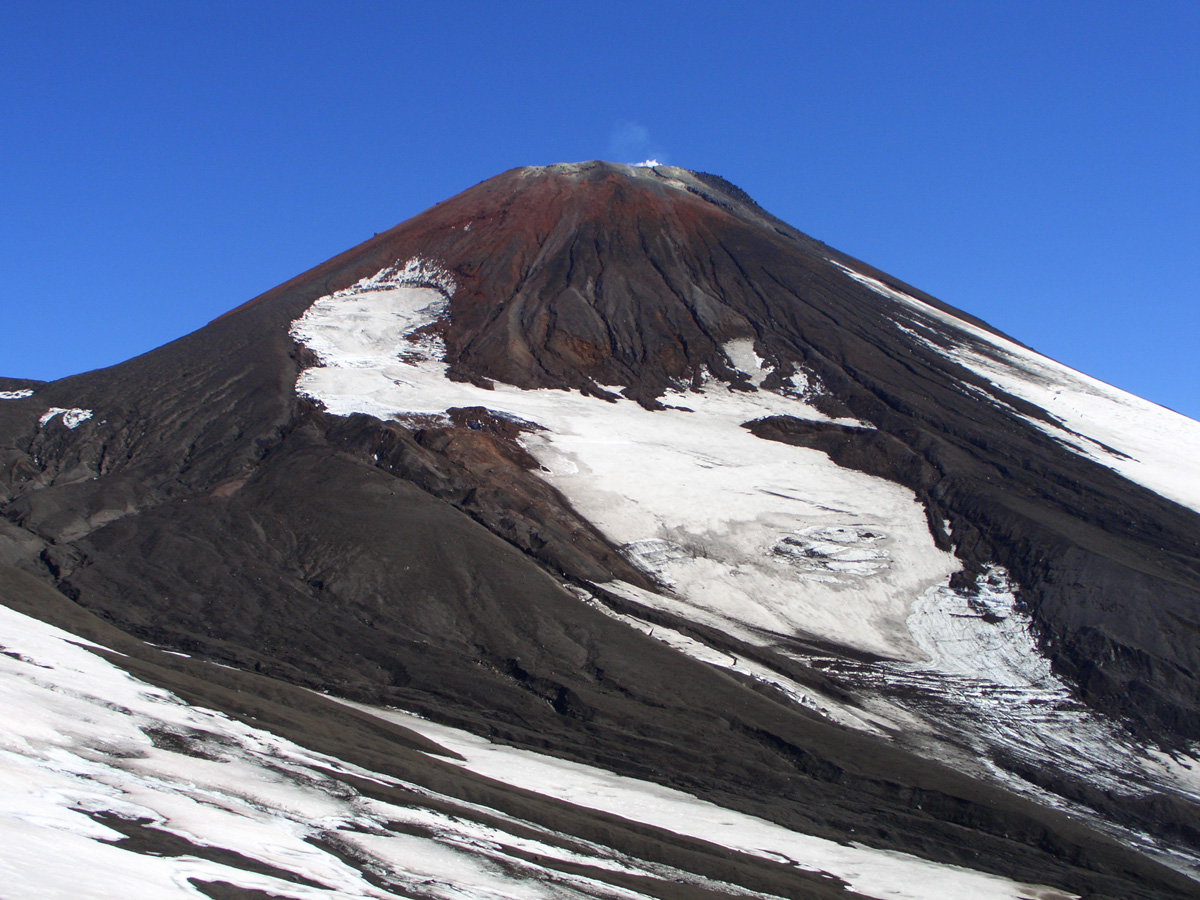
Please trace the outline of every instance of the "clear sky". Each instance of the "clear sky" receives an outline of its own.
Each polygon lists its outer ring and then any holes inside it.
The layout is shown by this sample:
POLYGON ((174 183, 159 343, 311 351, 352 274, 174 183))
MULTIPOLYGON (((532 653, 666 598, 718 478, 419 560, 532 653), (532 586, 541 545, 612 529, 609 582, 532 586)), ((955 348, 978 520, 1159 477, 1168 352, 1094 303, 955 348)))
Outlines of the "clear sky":
POLYGON ((796 227, 992 323, 1048 356, 1200 419, 1200 2, 705 2, 472 2, 121 2, 5 4, 0 41, 0 374, 48 379, 116 363, 186 333, 245 300, 487 177, 514 166, 600 158, 631 162, 646 158, 723 175, 796 227))

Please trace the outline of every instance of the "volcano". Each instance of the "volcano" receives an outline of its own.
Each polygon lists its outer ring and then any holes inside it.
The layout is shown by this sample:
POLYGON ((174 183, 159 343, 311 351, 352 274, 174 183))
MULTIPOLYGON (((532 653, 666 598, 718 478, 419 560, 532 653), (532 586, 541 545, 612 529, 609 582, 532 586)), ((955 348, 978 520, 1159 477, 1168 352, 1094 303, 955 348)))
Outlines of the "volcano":
POLYGON ((196 332, 121 365, 48 383, 0 378, 0 680, 1 879, 12 897, 423 898, 1005 897, 1200 898, 1200 424, 1062 366, 965 313, 795 230, 721 177, 677 168, 592 162, 516 169, 484 182, 235 309, 196 332))

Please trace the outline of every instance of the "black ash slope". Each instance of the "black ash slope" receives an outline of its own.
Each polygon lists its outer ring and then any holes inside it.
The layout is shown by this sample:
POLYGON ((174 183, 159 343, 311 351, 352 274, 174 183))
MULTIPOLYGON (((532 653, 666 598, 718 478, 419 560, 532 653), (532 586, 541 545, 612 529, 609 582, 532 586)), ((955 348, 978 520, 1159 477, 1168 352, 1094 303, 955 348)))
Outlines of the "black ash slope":
MULTIPOLYGON (((418 711, 495 737, 670 784, 812 833, 855 840, 1102 896, 1179 896, 1198 893, 1190 883, 1054 811, 822 720, 757 687, 686 659, 577 602, 561 581, 645 580, 569 504, 536 478, 502 426, 481 419, 417 430, 364 417, 332 418, 294 394, 296 376, 311 361, 288 338, 288 327, 315 299, 415 255, 439 260, 458 280, 445 337, 452 377, 604 393, 611 384, 651 408, 669 385, 691 382, 703 369, 737 383, 720 347, 747 336, 781 374, 803 370, 821 379, 827 408, 856 416, 880 430, 870 447, 784 419, 753 426, 761 437, 825 449, 835 461, 906 484, 927 504, 932 533, 972 570, 996 561, 1015 573, 1057 667, 1075 678, 1085 699, 1162 741, 1200 737, 1200 517, 1070 452, 1010 410, 970 398, 963 383, 996 394, 982 379, 894 328, 895 305, 846 275, 831 259, 936 305, 936 301, 783 225, 719 178, 587 164, 509 172, 453 198, 174 343, 117 367, 36 386, 34 397, 0 403, 0 560, 54 585, 73 605, 132 635, 285 681, 418 711), (75 429, 37 424, 47 407, 93 409, 95 416, 75 429)), ((1152 832, 1181 813, 1150 809, 1138 823, 1152 832)), ((791 675, 818 683, 823 676, 793 664, 791 675)))

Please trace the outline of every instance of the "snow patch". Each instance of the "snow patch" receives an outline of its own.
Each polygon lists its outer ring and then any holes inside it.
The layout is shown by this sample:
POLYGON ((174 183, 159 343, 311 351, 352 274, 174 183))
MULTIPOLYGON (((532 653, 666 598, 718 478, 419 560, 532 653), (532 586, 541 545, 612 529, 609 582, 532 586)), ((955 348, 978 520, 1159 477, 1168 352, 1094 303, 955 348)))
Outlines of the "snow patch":
POLYGON ((959 332, 962 336, 950 350, 915 332, 909 333, 926 345, 986 379, 999 390, 1029 402, 1048 412, 1059 424, 1022 417, 1080 455, 1113 469, 1124 477, 1182 505, 1200 512, 1200 456, 1194 450, 1200 446, 1200 423, 1079 372, 923 302, 841 264, 833 262, 852 279, 875 291, 959 332))
POLYGON ((398 900, 403 897, 574 900, 645 900, 648 896, 569 869, 574 866, 667 883, 685 882, 717 895, 755 897, 762 895, 618 852, 311 751, 217 712, 189 706, 172 694, 138 680, 81 646, 74 635, 0 606, 0 848, 0 883, 5 897, 154 900, 200 896, 188 880, 223 881, 247 890, 294 900, 398 900), (104 822, 113 817, 173 835, 202 848, 228 849, 280 874, 266 874, 192 855, 164 856, 124 849, 119 832, 104 822), (402 805, 362 796, 343 775, 399 788, 409 800, 402 805))
POLYGON ((32 396, 34 392, 32 389, 22 389, 11 391, 0 391, 0 400, 8 400, 23 399, 32 396))
POLYGON ((77 408, 63 408, 51 407, 39 418, 38 425, 42 428, 57 416, 62 415, 62 424, 72 431, 85 421, 93 417, 93 410, 77 408))
POLYGON ((754 349, 754 339, 744 338, 730 341, 725 344, 723 348, 726 356, 733 368, 745 374, 754 386, 760 386, 766 375, 767 362, 760 357, 754 349))

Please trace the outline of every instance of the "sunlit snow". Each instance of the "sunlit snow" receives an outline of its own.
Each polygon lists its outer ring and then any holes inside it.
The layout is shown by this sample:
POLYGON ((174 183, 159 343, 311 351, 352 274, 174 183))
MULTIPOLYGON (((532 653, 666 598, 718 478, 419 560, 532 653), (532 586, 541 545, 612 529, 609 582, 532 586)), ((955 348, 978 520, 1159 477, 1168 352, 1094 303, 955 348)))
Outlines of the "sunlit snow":
POLYGON ((850 889, 871 897, 922 900, 969 897, 979 900, 1016 897, 1062 900, 1075 896, 961 868, 931 863, 908 854, 871 849, 857 844, 847 845, 797 833, 768 821, 720 807, 685 793, 592 767, 490 742, 485 739, 398 711, 350 704, 421 733, 465 758, 462 767, 512 785, 560 798, 568 802, 713 843, 748 854, 787 863, 801 869, 832 874, 848 882, 850 889))
MULTIPOLYGON (((920 658, 905 625, 911 603, 958 568, 951 555, 935 548, 922 509, 912 492, 889 482, 836 466, 823 453, 755 438, 741 424, 770 414, 828 420, 800 399, 765 391, 740 392, 714 381, 697 390, 670 392, 663 400, 676 408, 650 412, 632 401, 609 402, 574 392, 524 390, 498 383, 493 391, 446 379, 440 340, 430 327, 445 311, 444 296, 433 289, 397 286, 380 275, 316 302, 293 326, 292 334, 315 352, 323 365, 303 371, 296 390, 321 401, 335 415, 363 412, 385 418, 418 414, 441 416, 451 407, 480 406, 545 427, 522 438, 542 466, 545 479, 562 492, 580 513, 643 566, 638 548, 654 545, 674 549, 655 555, 654 572, 684 606, 718 620, 748 641, 768 642, 773 634, 813 634, 878 653, 920 658), (827 537, 832 534, 859 535, 857 548, 827 537)), ((752 347, 734 342, 727 349, 736 366, 762 370, 752 347)))
MULTIPOLYGON (((97 645, 0 606, 0 882, 5 897, 150 899, 201 896, 188 880, 219 881, 295 900, 411 897, 569 900, 586 897, 637 900, 645 895, 554 866, 565 864, 671 882, 689 882, 720 896, 765 896, 635 858, 318 754, 216 712, 189 706, 173 695, 138 680, 90 650, 97 645), (116 819, 182 838, 196 847, 196 855, 154 855, 123 848, 116 819), (339 777, 344 774, 406 790, 413 802, 403 805, 367 798, 339 777), (273 873, 254 872, 230 862, 214 862, 204 848, 230 850, 273 873)), ((1064 895, 955 867, 932 864, 915 857, 818 840, 651 784, 509 748, 397 713, 373 711, 423 733, 467 758, 466 768, 528 790, 746 852, 843 877, 856 889, 878 898, 1056 898, 1064 895)))
POLYGON ((895 721, 898 709, 914 715, 908 726, 925 721, 924 737, 918 734, 918 745, 930 735, 949 735, 950 743, 938 737, 934 753, 963 770, 1037 797, 1040 802, 1084 816, 1094 825, 1194 879, 1200 880, 1200 858, 1189 848, 1120 827, 1083 807, 1024 779, 1013 770, 1013 762, 1030 770, 1060 769, 1078 782, 1120 796, 1176 795, 1200 804, 1200 763, 1177 750, 1173 755, 1139 744, 1116 723, 1097 715, 1077 699, 1071 687, 1052 672, 1049 661, 1038 652, 1030 617, 1017 603, 1016 588, 1003 568, 993 565, 982 574, 974 591, 957 591, 946 585, 931 588, 915 605, 908 621, 910 632, 929 659, 914 663, 881 662, 865 663, 841 657, 796 657, 864 693, 866 707, 879 717, 871 721, 895 721), (966 743, 973 749, 965 756, 952 744, 966 743))
POLYGON ((34 391, 31 389, 20 389, 22 390, 6 391, 0 391, 0 400, 6 400, 23 399, 33 395, 34 391))
MULTIPOLYGON (((567 391, 527 391, 499 383, 492 392, 446 379, 440 340, 431 326, 447 312, 445 292, 388 283, 378 276, 317 302, 293 326, 292 334, 315 351, 323 365, 302 372, 296 390, 322 402, 334 414, 365 412, 381 417, 443 416, 450 407, 480 406, 545 427, 521 438, 550 481, 635 564, 661 585, 653 593, 619 581, 600 586, 608 592, 756 643, 774 644, 778 635, 812 635, 877 653, 891 660, 872 664, 809 655, 802 660, 866 690, 861 708, 848 708, 757 663, 747 662, 668 628, 615 612, 578 588, 582 600, 690 656, 772 685, 797 702, 847 726, 877 733, 901 733, 961 768, 1063 805, 1060 800, 983 760, 1000 748, 1022 759, 1042 755, 1083 778, 1090 774, 1118 789, 1189 792, 1189 771, 1169 759, 1161 764, 1078 703, 1041 656, 1004 570, 993 567, 969 596, 947 586, 957 562, 934 547, 922 509, 912 493, 889 482, 837 467, 822 453, 754 438, 741 424, 770 414, 829 421, 803 399, 808 383, 794 392, 735 391, 709 378, 700 389, 671 391, 663 399, 672 408, 651 412, 628 400, 611 403, 567 391), (937 734, 961 734, 968 725, 978 736, 970 756, 937 734)), ((727 343, 726 358, 757 387, 768 374, 750 339, 727 343)), ((953 318, 846 268, 848 274, 886 295, 966 329, 953 318)), ((1194 874, 1193 862, 1118 829, 1116 833, 1194 874)), ((1197 425, 1153 406, 1171 422, 1197 425)))
POLYGON ((881 294, 943 324, 952 326, 968 338, 949 351, 910 330, 913 336, 988 380, 1002 391, 1037 405, 1058 420, 1058 427, 1036 419, 1027 420, 1075 451, 1172 500, 1200 512, 1200 423, 1083 374, 977 326, 953 316, 841 264, 834 263, 851 278, 881 294))
POLYGON ((96 646, 39 621, 0 606, 0 896, 16 898, 153 900, 203 896, 188 880, 222 881, 276 897, 315 900, 410 898, 514 900, 641 900, 645 895, 558 868, 563 864, 706 887, 718 896, 764 896, 620 853, 324 756, 213 711, 189 706, 175 696, 138 680, 86 648, 96 646), (160 855, 123 848, 117 819, 181 838, 195 846, 195 854, 160 855), (413 802, 402 805, 369 798, 340 778, 344 774, 403 789, 413 802), (231 850, 248 861, 249 867, 211 860, 211 850, 231 850))
POLYGON ((94 415, 91 409, 51 407, 39 418, 38 425, 42 428, 57 416, 62 415, 62 423, 66 428, 73 430, 94 415))

